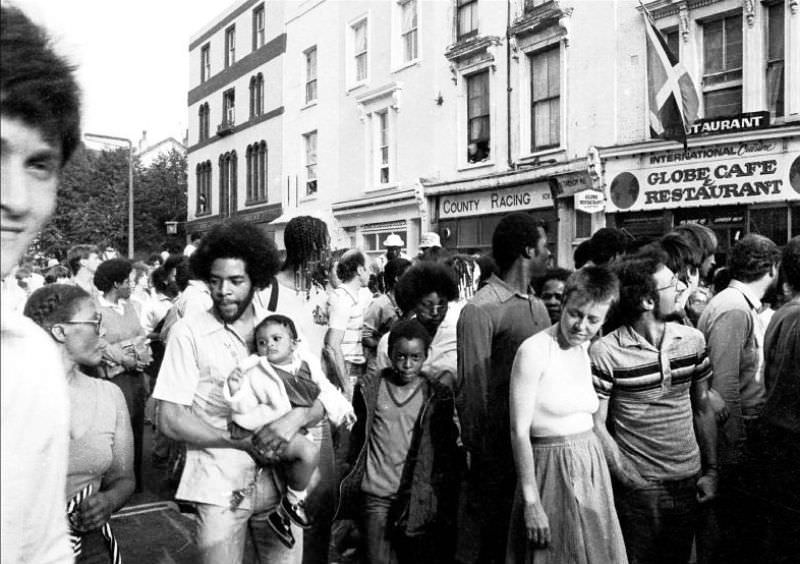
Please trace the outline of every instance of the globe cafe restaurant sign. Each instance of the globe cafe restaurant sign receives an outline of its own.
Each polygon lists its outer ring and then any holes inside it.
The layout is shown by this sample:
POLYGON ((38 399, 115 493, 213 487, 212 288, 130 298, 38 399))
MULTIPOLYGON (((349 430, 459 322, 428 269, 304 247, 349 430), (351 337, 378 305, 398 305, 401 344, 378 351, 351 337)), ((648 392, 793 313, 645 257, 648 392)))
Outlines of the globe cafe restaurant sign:
POLYGON ((544 182, 535 183, 494 190, 442 195, 439 199, 439 218, 442 219, 502 213, 539 208, 552 207, 552 201, 548 183, 544 182))
POLYGON ((788 151, 784 150, 784 140, 759 140, 729 144, 692 148, 685 154, 680 150, 646 155, 641 158, 609 159, 606 165, 606 178, 611 179, 606 212, 656 210, 670 208, 789 201, 800 201, 800 141, 794 140, 788 141, 788 151))

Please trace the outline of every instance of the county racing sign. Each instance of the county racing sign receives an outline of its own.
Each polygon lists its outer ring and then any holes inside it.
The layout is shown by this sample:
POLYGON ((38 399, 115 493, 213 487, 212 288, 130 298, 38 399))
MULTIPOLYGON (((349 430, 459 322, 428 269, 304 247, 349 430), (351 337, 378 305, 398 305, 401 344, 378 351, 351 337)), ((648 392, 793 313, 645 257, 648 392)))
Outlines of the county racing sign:
POLYGON ((792 201, 800 201, 800 141, 795 139, 786 141, 770 139, 694 148, 685 153, 681 150, 648 154, 642 157, 626 157, 608 160, 606 164, 606 178, 610 179, 606 212, 648 211, 672 208, 792 201))

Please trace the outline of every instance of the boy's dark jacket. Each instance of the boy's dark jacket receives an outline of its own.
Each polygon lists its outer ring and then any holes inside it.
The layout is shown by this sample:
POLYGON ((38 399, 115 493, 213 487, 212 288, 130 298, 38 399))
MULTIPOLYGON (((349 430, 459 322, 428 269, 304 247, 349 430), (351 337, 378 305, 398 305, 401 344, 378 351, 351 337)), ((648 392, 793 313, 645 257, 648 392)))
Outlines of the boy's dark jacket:
MULTIPOLYGON (((463 454, 457 443, 458 431, 454 421, 454 398, 451 390, 438 382, 425 377, 422 384, 423 404, 416 422, 398 493, 391 510, 390 521, 394 526, 394 531, 409 536, 421 535, 452 526, 455 520, 458 490, 463 466, 463 454)), ((350 438, 349 464, 355 461, 340 487, 340 499, 335 519, 357 519, 360 505, 362 479, 365 473, 367 453, 367 441, 373 422, 380 380, 391 376, 391 367, 378 374, 368 375, 354 397, 354 406, 357 419, 350 438)))

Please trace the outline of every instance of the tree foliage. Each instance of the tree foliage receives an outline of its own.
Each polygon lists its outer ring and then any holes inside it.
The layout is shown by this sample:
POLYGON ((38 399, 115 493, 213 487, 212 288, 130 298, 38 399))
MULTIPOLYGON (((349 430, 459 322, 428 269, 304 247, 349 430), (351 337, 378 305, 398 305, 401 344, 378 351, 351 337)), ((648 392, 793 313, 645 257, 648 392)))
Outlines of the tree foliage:
MULTIPOLYGON (((115 246, 124 255, 127 249, 128 215, 128 152, 125 148, 109 151, 94 151, 81 148, 63 170, 55 213, 39 237, 37 247, 41 254, 63 259, 71 245, 83 243, 115 246)), ((134 246, 137 257, 143 257, 152 252, 158 252, 167 244, 180 245, 185 238, 181 230, 174 236, 166 235, 164 221, 186 222, 186 157, 175 150, 161 155, 146 169, 134 157, 134 246)))

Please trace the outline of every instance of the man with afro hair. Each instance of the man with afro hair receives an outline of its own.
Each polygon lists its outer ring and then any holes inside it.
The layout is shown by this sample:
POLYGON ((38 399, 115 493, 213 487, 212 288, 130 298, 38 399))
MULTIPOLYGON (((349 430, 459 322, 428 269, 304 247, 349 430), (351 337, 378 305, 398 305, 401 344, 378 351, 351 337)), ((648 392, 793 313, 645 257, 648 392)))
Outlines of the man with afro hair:
POLYGON ((254 293, 270 284, 279 268, 278 253, 273 243, 254 225, 233 221, 216 226, 206 235, 190 258, 193 275, 209 284, 213 306, 206 312, 191 312, 174 324, 169 335, 162 365, 153 395, 160 403, 157 422, 164 435, 187 444, 186 465, 175 497, 195 503, 198 515, 197 541, 203 563, 227 562, 241 563, 244 557, 245 537, 250 530, 259 562, 285 562, 298 560, 303 532, 296 528, 292 535, 301 541, 286 547, 264 520, 249 520, 253 515, 273 509, 281 500, 271 471, 258 471, 253 456, 263 463, 271 462, 301 428, 310 427, 322 418, 324 411, 319 399, 310 408, 297 408, 243 440, 232 439, 226 427, 232 413, 220 390, 233 370, 254 351, 254 328, 269 313, 253 301, 254 293), (235 492, 242 492, 236 504, 231 503, 235 492))

